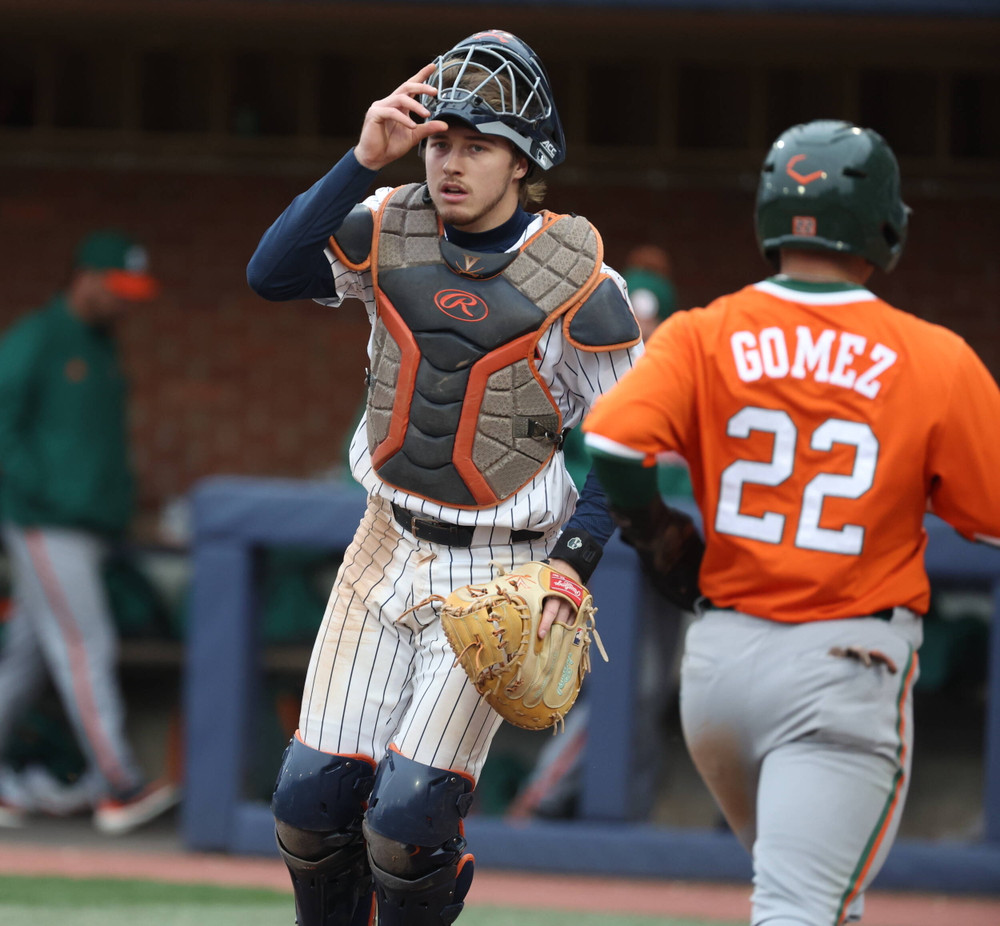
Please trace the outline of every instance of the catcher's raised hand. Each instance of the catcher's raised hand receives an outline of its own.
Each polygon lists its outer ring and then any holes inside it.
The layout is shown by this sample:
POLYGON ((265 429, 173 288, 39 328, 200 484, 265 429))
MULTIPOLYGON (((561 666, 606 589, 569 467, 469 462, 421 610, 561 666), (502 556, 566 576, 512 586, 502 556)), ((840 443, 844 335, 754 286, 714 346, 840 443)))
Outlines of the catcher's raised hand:
POLYGON ((431 113, 417 98, 420 94, 436 95, 437 89, 424 82, 434 72, 434 63, 427 65, 385 97, 372 103, 366 114, 359 139, 354 152, 359 163, 369 169, 378 170, 407 153, 427 136, 448 130, 448 124, 442 120, 414 121, 413 115, 425 119, 431 113))

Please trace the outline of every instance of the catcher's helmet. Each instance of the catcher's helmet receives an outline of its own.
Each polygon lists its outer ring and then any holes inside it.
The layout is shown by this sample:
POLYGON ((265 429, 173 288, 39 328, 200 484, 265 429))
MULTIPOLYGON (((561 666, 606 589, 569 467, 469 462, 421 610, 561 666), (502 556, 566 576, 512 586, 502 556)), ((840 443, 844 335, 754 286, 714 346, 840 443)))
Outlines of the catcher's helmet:
POLYGON ((893 270, 905 245, 909 209, 901 200, 899 167, 891 148, 877 132, 842 121, 821 120, 791 127, 776 140, 765 158, 757 194, 756 213, 757 240, 764 256, 776 264, 778 248, 829 250, 859 255, 886 272, 893 270))
POLYGON ((466 38, 436 60, 437 68, 427 81, 438 89, 437 97, 422 96, 421 101, 430 111, 430 119, 455 120, 468 124, 484 134, 504 137, 536 165, 546 170, 562 162, 565 156, 565 137, 552 96, 548 77, 542 62, 526 43, 510 33, 491 29, 466 38))

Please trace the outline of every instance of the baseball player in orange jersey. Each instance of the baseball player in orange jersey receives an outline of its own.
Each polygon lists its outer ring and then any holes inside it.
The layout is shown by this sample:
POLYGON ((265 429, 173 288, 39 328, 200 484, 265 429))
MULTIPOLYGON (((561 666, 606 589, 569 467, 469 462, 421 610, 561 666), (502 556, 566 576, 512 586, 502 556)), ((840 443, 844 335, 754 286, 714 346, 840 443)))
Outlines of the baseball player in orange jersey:
MULTIPOLYGON (((265 234, 247 269, 255 291, 271 299, 312 298, 334 307, 349 296, 364 302, 372 327, 367 408, 350 449, 352 474, 369 491, 368 509, 344 560, 313 650, 297 733, 283 759, 272 804, 279 848, 292 877, 299 926, 365 926, 372 918, 375 888, 379 926, 447 926, 459 915, 474 872, 461 826, 500 719, 455 663, 433 600, 461 585, 488 583, 498 564, 506 570, 542 558, 574 580, 587 581, 614 526, 596 480, 577 494, 561 453, 563 431, 578 424, 598 393, 611 387, 641 352, 639 328, 618 275, 603 264, 601 239, 586 218, 525 210, 540 195, 536 175, 564 159, 565 143, 544 67, 528 46, 510 33, 493 31, 471 35, 369 108, 358 143, 328 174, 294 201, 265 234), (379 169, 418 146, 425 161, 426 182, 367 193, 379 169)), ((541 632, 569 605, 552 598, 544 604, 541 632)))
POLYGON ((933 511, 969 539, 1000 546, 1000 444, 990 429, 1000 420, 1000 389, 976 355, 958 335, 889 306, 864 286, 874 267, 892 270, 904 246, 909 212, 900 199, 897 161, 880 135, 844 122, 820 121, 790 128, 773 144, 762 168, 756 211, 759 246, 781 273, 700 308, 675 314, 650 338, 645 355, 585 420, 586 439, 615 515, 639 550, 649 549, 654 525, 669 516, 655 492, 655 464, 660 454, 680 453, 688 462, 705 533, 697 619, 688 632, 682 666, 681 710, 684 735, 695 765, 754 862, 753 924, 828 926, 860 918, 863 894, 893 843, 908 786, 913 731, 911 699, 930 588, 923 564, 925 511, 933 511))

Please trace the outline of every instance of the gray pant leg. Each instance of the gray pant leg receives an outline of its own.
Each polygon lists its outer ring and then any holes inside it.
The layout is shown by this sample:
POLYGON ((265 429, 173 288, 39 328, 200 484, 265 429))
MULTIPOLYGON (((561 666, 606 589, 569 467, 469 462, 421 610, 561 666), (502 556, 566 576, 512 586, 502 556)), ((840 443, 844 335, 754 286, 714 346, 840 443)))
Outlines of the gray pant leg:
POLYGON ((894 840, 905 799, 912 751, 912 685, 916 678, 915 649, 920 643, 919 619, 899 608, 891 622, 868 618, 784 625, 730 612, 711 612, 690 627, 682 673, 682 722, 692 758, 743 844, 752 849, 754 865, 753 923, 769 926, 830 926, 845 914, 860 915, 860 896, 879 870, 894 840), (869 666, 838 654, 847 646, 883 652, 897 667, 895 674, 879 662, 869 666))
POLYGON ((46 678, 46 670, 43 655, 32 623, 24 607, 15 601, 14 612, 4 627, 3 646, 0 656, 0 754, 9 742, 12 731, 26 710, 43 689, 46 678))
POLYGON ((117 676, 117 635, 100 572, 105 547, 98 538, 82 531, 49 528, 25 530, 13 525, 4 526, 4 539, 11 558, 12 577, 19 601, 31 621, 46 664, 82 748, 91 765, 100 771, 112 793, 129 793, 143 782, 124 734, 124 707, 117 676))
POLYGON ((754 864, 753 923, 825 926, 838 922, 881 867, 885 852, 893 842, 905 797, 906 776, 897 783, 890 762, 878 755, 858 749, 804 742, 786 744, 770 752, 762 764, 758 788, 757 838, 753 850, 754 864), (869 844, 874 841, 878 847, 869 859, 869 844))

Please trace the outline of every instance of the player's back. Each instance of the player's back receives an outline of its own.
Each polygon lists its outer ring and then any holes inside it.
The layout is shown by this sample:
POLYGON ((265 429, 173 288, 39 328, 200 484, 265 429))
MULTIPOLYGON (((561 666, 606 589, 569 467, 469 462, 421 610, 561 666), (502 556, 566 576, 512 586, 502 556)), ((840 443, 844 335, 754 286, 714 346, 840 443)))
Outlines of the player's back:
MULTIPOLYGON (((689 463, 709 542, 701 576, 701 591, 716 604, 779 620, 798 621, 868 614, 902 604, 922 613, 928 606, 929 590, 923 563, 925 509, 940 488, 944 516, 970 537, 985 527, 1000 536, 1000 492, 971 439, 949 446, 946 433, 978 434, 996 412, 996 386, 967 345, 954 333, 896 310, 861 287, 785 284, 772 279, 687 313, 648 346, 652 355, 664 351, 674 369, 688 365, 681 378, 693 416, 682 411, 685 398, 677 395, 674 435, 689 463)), ((1000 463, 993 438, 992 459, 1000 463)))

